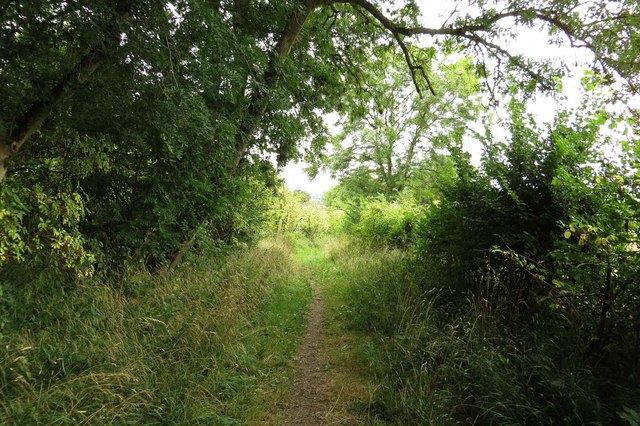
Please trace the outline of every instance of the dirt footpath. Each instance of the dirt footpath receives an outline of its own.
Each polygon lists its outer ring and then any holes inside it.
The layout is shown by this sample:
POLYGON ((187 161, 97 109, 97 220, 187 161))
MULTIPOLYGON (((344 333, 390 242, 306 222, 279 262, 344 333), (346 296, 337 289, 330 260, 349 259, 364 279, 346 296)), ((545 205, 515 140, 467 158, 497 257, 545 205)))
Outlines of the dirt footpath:
POLYGON ((324 335, 325 305, 322 289, 313 286, 314 294, 308 315, 305 336, 299 348, 295 363, 296 377, 294 381, 293 395, 283 414, 282 424, 291 425, 327 425, 333 402, 330 396, 329 383, 330 365, 328 355, 324 347, 324 335))

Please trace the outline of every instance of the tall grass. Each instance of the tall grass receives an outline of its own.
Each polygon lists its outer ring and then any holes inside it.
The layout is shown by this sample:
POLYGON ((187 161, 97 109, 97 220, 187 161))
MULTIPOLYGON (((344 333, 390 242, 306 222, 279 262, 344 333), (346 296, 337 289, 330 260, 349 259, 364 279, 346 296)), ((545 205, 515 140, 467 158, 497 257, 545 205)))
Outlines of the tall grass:
POLYGON ((243 424, 260 419, 285 387, 292 372, 287 361, 292 355, 303 326, 303 313, 310 298, 310 290, 298 272, 289 244, 281 240, 265 240, 257 246, 224 258, 214 255, 200 255, 171 276, 155 276, 141 272, 132 272, 116 282, 86 281, 73 286, 41 279, 22 287, 3 285, 12 290, 2 299, 6 317, 11 321, 4 326, 0 340, 0 424, 243 424))
MULTIPOLYGON (((402 251, 365 247, 352 241, 334 246, 331 257, 334 263, 330 289, 333 310, 346 332, 360 336, 353 355, 366 367, 372 383, 378 383, 365 407, 372 423, 409 424, 583 424, 612 421, 616 413, 608 413, 600 401, 592 376, 583 360, 572 352, 570 341, 558 341, 555 333, 544 333, 545 329, 532 324, 530 334, 513 334, 507 324, 489 315, 481 303, 470 300, 449 300, 428 287, 414 275, 415 265, 402 251)), ((553 324, 553 318, 545 318, 540 324, 553 324)))

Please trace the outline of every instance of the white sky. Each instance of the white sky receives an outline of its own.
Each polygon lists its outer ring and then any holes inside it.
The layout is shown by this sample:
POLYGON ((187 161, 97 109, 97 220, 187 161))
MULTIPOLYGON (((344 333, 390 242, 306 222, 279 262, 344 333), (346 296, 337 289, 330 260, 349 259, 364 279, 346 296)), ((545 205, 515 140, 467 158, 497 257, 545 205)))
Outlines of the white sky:
POLYGON ((329 189, 337 185, 338 181, 332 178, 329 173, 322 171, 316 176, 314 180, 310 180, 306 173, 303 170, 306 165, 303 163, 289 163, 280 174, 285 180, 285 185, 291 190, 300 189, 310 194, 314 199, 318 199, 329 189))
MULTIPOLYGON (((592 57, 586 49, 573 49, 567 46, 561 47, 547 44, 547 36, 544 31, 532 29, 522 29, 518 38, 501 45, 514 54, 523 54, 530 59, 561 58, 564 63, 570 64, 589 63, 592 57)), ((540 123, 550 123, 560 107, 577 107, 581 99, 580 92, 580 81, 584 68, 572 69, 572 72, 563 80, 565 100, 562 105, 558 105, 557 101, 548 96, 538 95, 535 101, 530 104, 530 110, 540 123)), ((285 179, 286 186, 292 190, 301 189, 309 193, 315 198, 320 198, 323 193, 339 183, 326 172, 320 172, 312 182, 303 170, 306 164, 302 163, 293 163, 286 166, 280 175, 285 179)), ((448 0, 423 0, 418 2, 424 15, 423 24, 430 27, 440 27, 455 3, 448 0)), ((478 164, 481 153, 480 144, 471 142, 465 143, 465 149, 471 153, 473 163, 478 164)), ((336 131, 334 124, 336 120, 336 115, 327 117, 327 124, 332 131, 336 131)), ((499 115, 506 119, 506 112, 498 110, 499 115)))

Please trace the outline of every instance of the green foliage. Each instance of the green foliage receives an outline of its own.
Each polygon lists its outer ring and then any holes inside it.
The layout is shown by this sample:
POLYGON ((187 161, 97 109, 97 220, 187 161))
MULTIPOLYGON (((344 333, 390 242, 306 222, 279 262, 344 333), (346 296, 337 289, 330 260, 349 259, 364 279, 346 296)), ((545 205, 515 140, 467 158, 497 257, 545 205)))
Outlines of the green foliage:
MULTIPOLYGON (((235 166, 239 138, 256 111, 248 111, 246 94, 264 82, 255 81, 257 70, 269 66, 269 51, 263 47, 284 23, 287 14, 280 8, 226 1, 215 7, 202 1, 181 1, 170 4, 143 0, 131 2, 81 2, 77 4, 36 2, 24 7, 11 4, 1 7, 2 33, 3 89, 11 100, 0 106, 0 147, 22 130, 34 130, 29 117, 42 109, 47 115, 46 130, 34 132, 18 157, 12 159, 7 191, 24 194, 37 183, 48 197, 80 194, 84 211, 79 219, 70 213, 78 243, 74 248, 87 247, 90 254, 76 257, 77 265, 71 265, 69 256, 54 260, 80 270, 95 255, 98 269, 119 267, 125 262, 142 262, 152 269, 164 266, 192 235, 205 226, 220 241, 231 242, 255 234, 273 186, 275 170, 257 154, 276 153, 282 162, 296 155, 295 142, 305 136, 324 134, 317 108, 330 108, 333 97, 318 84, 311 86, 300 75, 328 78, 332 73, 303 51, 310 35, 304 35, 296 62, 287 63, 281 85, 274 87, 268 111, 254 132, 264 136, 244 135, 255 149, 239 166, 235 166), (86 54, 95 61, 98 70, 89 76, 83 61, 86 54)), ((50 239, 46 230, 31 229, 31 238, 21 238, 20 256, 34 260, 37 239, 50 239)), ((36 198, 20 195, 25 211, 39 211, 36 198)), ((13 241, 2 244, 17 246, 16 231, 11 227, 13 241)), ((42 219, 56 223, 56 217, 42 219)), ((52 259, 60 251, 52 250, 52 259)))
POLYGON ((353 232, 362 238, 375 244, 384 245, 389 247, 408 248, 412 246, 414 242, 414 227, 423 213, 423 209, 417 205, 410 199, 405 199, 395 202, 389 202, 382 199, 366 201, 360 206, 360 215, 358 223, 354 227, 353 232))
POLYGON ((634 426, 640 424, 640 415, 637 411, 627 407, 624 407, 624 410, 619 412, 618 413, 619 418, 625 422, 629 425, 634 426))
MULTIPOLYGON (((516 36, 519 29, 542 25, 557 42, 559 35, 591 50, 606 74, 588 73, 583 82, 594 95, 618 73, 632 94, 638 88, 638 1, 577 3, 572 0, 481 2, 455 11, 437 32, 431 45, 419 49, 408 42, 420 19, 416 1, 395 5, 361 2, 207 0, 57 1, 4 2, 0 8, 0 321, 8 354, 2 361, 2 408, 19 422, 234 422, 237 416, 206 405, 242 394, 253 380, 235 371, 221 380, 201 360, 210 360, 209 348, 241 347, 228 361, 219 351, 215 361, 231 370, 261 357, 245 352, 226 316, 247 322, 284 277, 268 269, 283 258, 224 272, 230 280, 146 278, 102 286, 88 284, 137 264, 159 272, 193 243, 214 248, 251 239, 266 220, 272 230, 317 239, 342 219, 301 194, 277 196, 278 181, 271 157, 280 165, 302 155, 326 162, 343 180, 327 201, 343 209, 353 231, 380 245, 412 249, 415 277, 385 261, 395 285, 374 278, 352 295, 366 310, 353 315, 364 322, 371 310, 384 311, 382 300, 404 308, 435 286, 445 293, 472 297, 471 316, 458 316, 448 332, 423 312, 431 305, 419 303, 405 317, 426 326, 411 333, 389 327, 390 323, 406 324, 404 313, 383 312, 371 321, 391 343, 382 350, 401 381, 418 367, 435 371, 444 364, 443 380, 406 387, 403 419, 445 422, 562 422, 598 420, 600 413, 588 407, 593 401, 591 376, 576 365, 554 369, 552 363, 568 353, 553 349, 564 334, 589 361, 599 390, 613 399, 621 421, 635 422, 633 394, 627 402, 624 390, 637 385, 638 275, 638 119, 615 114, 603 100, 584 105, 581 114, 561 114, 549 129, 539 129, 520 102, 512 102, 508 142, 487 133, 482 168, 474 168, 460 148, 479 109, 476 97, 481 83, 510 82, 502 90, 527 99, 536 88, 555 89, 561 67, 507 52, 500 37, 516 36), (332 110, 346 116, 342 145, 327 159, 320 153, 330 138, 321 117, 332 110), (492 330, 508 318, 530 332, 540 315, 548 325, 543 332, 524 333, 535 349, 521 348, 511 334, 492 330), (439 387, 447 388, 445 400, 414 414, 420 402, 411 397, 439 387), (460 54, 460 49, 472 50, 483 64, 467 58, 436 70, 439 52, 460 54), (627 137, 610 158, 599 153, 616 141, 605 136, 604 126, 627 137), (485 314, 496 320, 476 338, 474 324, 485 314), (419 352, 431 342, 442 345, 432 350, 455 365, 419 352), (484 55, 504 59, 493 73, 485 68, 484 55), (205 381, 211 388, 186 390, 189 384, 205 381), (409 86, 425 94, 432 88, 434 96, 416 97, 409 86), (610 391, 607 376, 623 391, 610 391), (451 410, 448 398, 465 402, 451 410), (231 311, 213 312, 228 301, 231 311)), ((394 387, 384 388, 392 402, 394 387)))
MULTIPOLYGON (((572 208, 582 206, 597 207, 578 194, 590 191, 592 178, 584 176, 592 162, 600 161, 597 153, 602 145, 597 144, 599 127, 577 118, 578 122, 570 123, 567 114, 561 114, 552 129, 544 136, 524 113, 522 105, 515 102, 512 106, 511 137, 509 143, 488 142, 481 171, 474 169, 463 156, 457 156, 457 177, 440 183, 443 195, 442 202, 433 205, 422 227, 418 250, 434 255, 444 263, 470 271, 480 267, 488 261, 488 253, 495 247, 514 251, 534 263, 545 262, 563 232, 561 223, 569 220, 572 208), (566 178, 575 188, 561 190, 560 183, 566 178)), ((534 278, 525 274, 522 280, 534 278)), ((544 287, 536 290, 544 292, 544 287)))
MULTIPOLYGON (((412 180, 416 172, 429 157, 445 146, 461 143, 464 136, 469 133, 467 122, 476 118, 480 110, 477 95, 479 83, 467 58, 455 63, 444 65, 430 73, 431 84, 437 94, 427 97, 420 96, 411 90, 411 76, 400 56, 378 49, 372 61, 372 69, 362 86, 358 86, 351 96, 355 103, 342 121, 343 131, 333 141, 333 153, 324 160, 326 166, 337 175, 352 197, 369 197, 381 194, 389 198, 399 197, 412 180)), ((431 58, 422 64, 426 67, 430 66, 431 58)))
POLYGON ((354 270, 344 274, 345 322, 362 333, 372 329, 380 334, 362 348, 362 358, 383 385, 372 410, 382 419, 404 423, 449 423, 453 421, 495 423, 609 422, 633 417, 622 408, 637 406, 637 338, 638 280, 637 247, 638 225, 638 160, 636 123, 609 107, 597 76, 587 75, 588 97, 579 111, 560 113, 553 124, 541 129, 520 101, 510 102, 509 138, 505 142, 488 132, 482 139, 485 149, 480 167, 474 167, 455 139, 447 146, 448 155, 440 153, 414 167, 416 173, 395 202, 362 197, 362 189, 381 184, 368 173, 352 172, 328 197, 330 204, 346 209, 353 230, 363 241, 407 249, 408 261, 388 260, 384 251, 375 260, 368 251, 356 262, 353 247, 349 248, 350 261, 338 267, 354 270), (411 398, 414 394, 435 396, 427 401, 411 398))
MULTIPOLYGON (((557 68, 531 61, 501 49, 498 37, 537 23, 548 27, 553 38, 559 31, 594 51, 604 69, 617 71, 635 88, 635 67, 637 6, 628 0, 613 8, 599 1, 577 12, 573 1, 550 0, 539 3, 510 2, 500 14, 492 6, 480 1, 476 17, 455 9, 434 45, 418 49, 399 28, 419 26, 419 9, 414 1, 385 8, 372 3, 306 2, 269 2, 181 0, 166 4, 155 0, 55 2, 36 0, 28 3, 10 2, 0 8, 0 61, 2 65, 0 119, 0 177, 18 192, 41 182, 44 194, 80 194, 86 211, 77 230, 103 264, 120 265, 126 260, 140 260, 153 267, 164 265, 204 222, 218 229, 225 239, 232 239, 229 212, 238 203, 236 178, 263 176, 263 158, 276 158, 279 164, 300 156, 318 157, 329 138, 321 117, 323 112, 340 111, 349 119, 346 133, 357 136, 354 146, 336 154, 332 162, 336 170, 347 171, 362 194, 397 197, 424 153, 423 145, 439 146, 444 140, 460 142, 467 131, 465 123, 479 112, 474 98, 483 77, 504 80, 505 71, 520 71, 522 87, 530 88, 556 74, 557 68), (493 74, 469 58, 436 70, 439 48, 448 53, 461 47, 508 60, 493 74), (408 87, 411 83, 424 94, 431 88, 436 94, 418 99, 408 87), (396 52, 385 41, 390 35, 402 48, 396 52), (503 19, 514 19, 515 29, 502 27, 503 19), (299 153, 300 141, 308 142, 309 150, 299 153)), ((23 238, 22 255, 38 250, 23 238)), ((34 212, 38 207, 23 197, 24 207, 34 212)), ((80 264, 90 258, 78 256, 80 264)))
POLYGON ((272 205, 270 215, 269 231, 273 233, 278 233, 289 234, 293 236, 302 236, 312 241, 331 232, 337 231, 340 226, 342 219, 342 212, 327 208, 323 205, 309 199, 307 200, 304 193, 294 191, 293 193, 285 189, 278 200, 272 205))
POLYGON ((297 189, 293 191, 293 196, 301 203, 307 203, 311 201, 311 196, 306 192, 299 189, 297 189))
POLYGON ((84 216, 84 204, 79 194, 60 192, 54 195, 47 194, 39 185, 29 188, 15 189, 5 185, 0 190, 0 198, 3 206, 0 211, 0 267, 11 262, 22 263, 28 258, 45 264, 58 263, 62 267, 73 271, 81 276, 90 275, 93 270, 93 255, 86 250, 86 244, 78 229, 78 224, 84 216))
MULTIPOLYGON (((424 275, 424 286, 436 285, 446 294, 468 295, 493 316, 509 322, 521 322, 521 334, 537 328, 538 315, 551 316, 539 330, 555 342, 565 333, 552 326, 559 316, 574 342, 576 355, 588 360, 584 367, 596 372, 594 386, 608 388, 612 379, 624 390, 637 386, 637 366, 632 360, 635 346, 632 342, 637 329, 635 314, 638 305, 637 286, 638 269, 635 263, 638 208, 634 154, 622 144, 614 160, 604 153, 616 147, 614 139, 603 135, 602 128, 610 123, 600 113, 588 114, 599 109, 586 106, 580 114, 561 113, 545 133, 538 129, 521 104, 511 103, 511 139, 508 144, 489 140, 480 170, 470 166, 467 159, 454 153, 458 170, 456 178, 440 181, 442 199, 430 206, 425 217, 416 227, 415 250, 424 275)), ((625 401, 627 391, 609 391, 608 401, 618 399, 618 404, 625 401)))

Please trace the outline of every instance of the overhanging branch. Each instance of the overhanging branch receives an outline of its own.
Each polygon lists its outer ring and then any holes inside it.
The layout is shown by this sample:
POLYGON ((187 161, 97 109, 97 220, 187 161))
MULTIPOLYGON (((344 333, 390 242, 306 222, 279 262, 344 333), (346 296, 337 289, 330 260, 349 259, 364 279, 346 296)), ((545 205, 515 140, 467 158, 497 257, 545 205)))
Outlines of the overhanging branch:
MULTIPOLYGON (((597 61, 606 69, 612 69, 617 70, 616 65, 611 59, 606 57, 589 39, 589 35, 562 18, 559 13, 546 9, 526 8, 506 11, 498 13, 488 12, 483 16, 474 19, 467 23, 462 22, 457 24, 445 25, 439 28, 432 28, 419 26, 410 27, 397 23, 388 17, 374 4, 367 0, 327 0, 327 4, 348 4, 366 12, 388 31, 392 34, 402 51, 412 76, 413 82, 420 94, 416 76, 417 71, 424 78, 433 94, 433 90, 425 70, 414 63, 406 43, 403 38, 420 35, 439 36, 449 36, 469 40, 474 44, 483 48, 497 58, 502 57, 506 58, 531 77, 542 84, 547 89, 554 87, 545 77, 528 66, 506 50, 495 43, 488 37, 481 35, 495 33, 496 29, 495 24, 503 20, 514 19, 521 24, 528 25, 535 21, 539 21, 559 30, 566 36, 571 46, 587 48, 594 53, 597 61)), ((623 17, 633 17, 634 15, 630 13, 623 17)), ((632 88, 631 80, 625 77, 632 88)), ((616 19, 623 18, 616 15, 616 19)))

